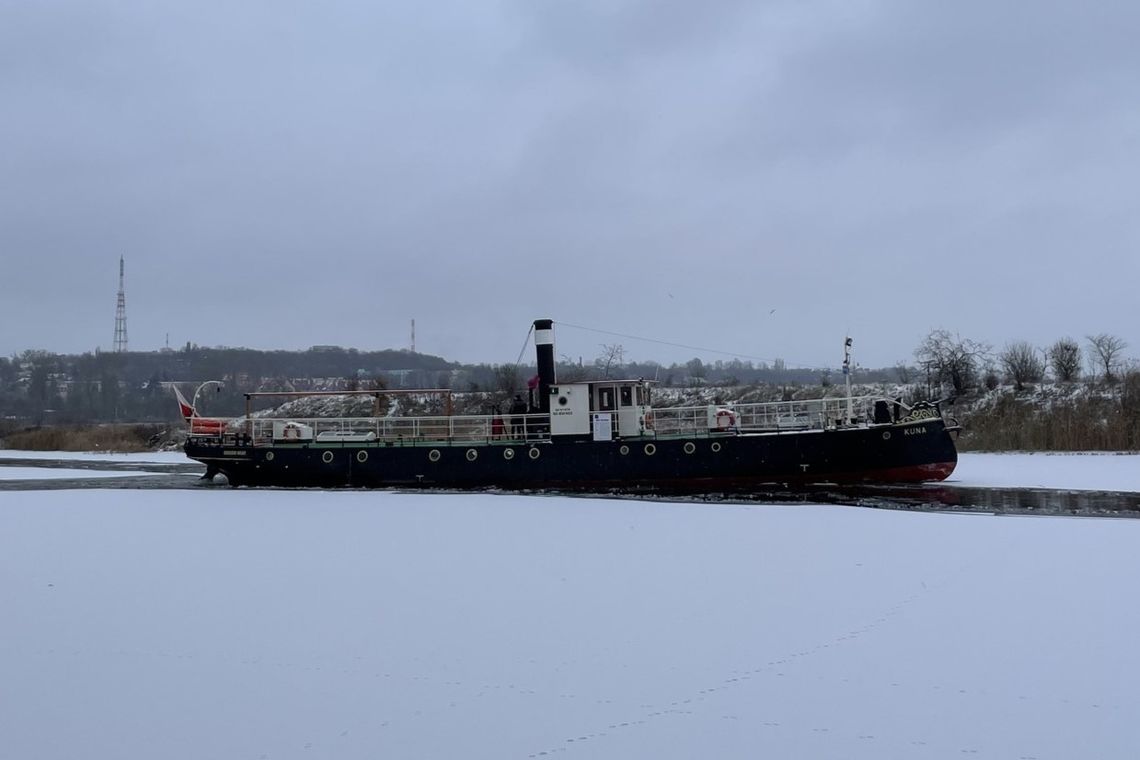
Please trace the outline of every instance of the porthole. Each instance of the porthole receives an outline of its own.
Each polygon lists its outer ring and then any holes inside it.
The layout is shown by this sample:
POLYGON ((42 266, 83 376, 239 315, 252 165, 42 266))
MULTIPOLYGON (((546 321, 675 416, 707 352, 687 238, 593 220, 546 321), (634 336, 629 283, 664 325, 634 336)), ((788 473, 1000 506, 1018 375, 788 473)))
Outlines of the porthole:
POLYGON ((537 447, 533 447, 529 449, 528 456, 533 460, 537 460, 541 455, 540 451, 537 447))
POLYGON ((466 458, 469 462, 473 462, 477 459, 478 455, 478 451, 472 448, 467 450, 466 454, 466 458))
POLYGON ((512 460, 515 455, 515 451, 510 448, 506 448, 503 452, 503 456, 505 460, 512 460))
POLYGON ((624 456, 624 455, 628 455, 630 450, 628 446, 626 445, 622 445, 619 449, 620 454, 624 456))
POLYGON ((696 448, 695 444, 691 441, 684 444, 683 449, 686 454, 692 454, 695 452, 696 448))
POLYGON ((888 440, 892 437, 890 431, 884 431, 882 435, 882 436, 884 440, 888 440))
POLYGON ((710 448, 715 454, 721 450, 721 443, 717 442, 713 442, 710 448))
POLYGON ((431 462, 437 462, 440 460, 441 454, 438 449, 433 449, 429 452, 428 457, 431 462))
POLYGON ((360 450, 356 455, 357 462, 363 463, 367 461, 368 457, 368 452, 364 450, 360 450))
POLYGON ((334 458, 333 452, 326 450, 322 455, 322 461, 326 463, 331 463, 334 458))
POLYGON ((656 452, 656 447, 654 443, 650 443, 645 445, 644 449, 644 453, 648 456, 653 456, 656 452))
POLYGON ((270 451, 266 453, 265 458, 266 461, 273 461, 273 460, 275 456, 274 452, 270 451))

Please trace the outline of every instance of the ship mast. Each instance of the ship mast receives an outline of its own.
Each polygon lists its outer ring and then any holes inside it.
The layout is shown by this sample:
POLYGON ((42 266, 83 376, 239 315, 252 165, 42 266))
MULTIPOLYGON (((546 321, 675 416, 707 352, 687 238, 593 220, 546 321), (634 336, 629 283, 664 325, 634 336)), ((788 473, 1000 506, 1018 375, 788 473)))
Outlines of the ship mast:
POLYGON ((847 418, 846 423, 851 424, 853 417, 851 378, 851 353, 853 341, 851 337, 847 335, 844 345, 844 353, 843 372, 845 379, 847 403, 847 418))

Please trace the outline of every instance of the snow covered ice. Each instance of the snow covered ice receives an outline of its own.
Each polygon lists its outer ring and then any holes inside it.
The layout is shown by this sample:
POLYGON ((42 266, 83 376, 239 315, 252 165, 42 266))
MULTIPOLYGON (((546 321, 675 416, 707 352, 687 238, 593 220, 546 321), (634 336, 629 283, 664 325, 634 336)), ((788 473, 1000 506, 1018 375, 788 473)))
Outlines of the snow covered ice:
POLYGON ((0 449, 0 465, 5 460, 17 459, 22 460, 53 460, 95 462, 121 464, 125 463, 140 464, 183 464, 189 461, 182 451, 167 451, 128 453, 116 452, 33 451, 9 449, 0 449))
POLYGON ((967 487, 1008 488, 1034 488, 1131 492, 1140 492, 1140 455, 1129 453, 994 453, 971 453, 960 453, 958 467, 946 483, 967 487))
POLYGON ((0 466, 0 481, 7 480, 43 480, 121 477, 133 477, 148 474, 143 472, 101 471, 84 469, 10 466, 0 466))
POLYGON ((871 510, 846 507, 719 505, 511 495, 198 489, 165 491, 0 491, 0 757, 247 758, 631 758, 882 757, 1132 758, 1140 744, 1136 607, 1131 586, 1140 569, 1140 522, 1126 519, 1021 518, 871 510))

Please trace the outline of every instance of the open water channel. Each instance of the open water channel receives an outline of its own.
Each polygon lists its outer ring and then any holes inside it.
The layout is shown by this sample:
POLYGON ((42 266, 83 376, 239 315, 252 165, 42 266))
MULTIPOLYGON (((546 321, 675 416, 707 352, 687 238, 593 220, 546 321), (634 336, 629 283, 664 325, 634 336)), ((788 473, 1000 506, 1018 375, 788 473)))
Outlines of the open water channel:
MULTIPOLYGON (((827 504, 907 510, 972 512, 996 514, 1026 514, 1125 517, 1140 517, 1140 493, 1132 492, 1037 488, 979 487, 940 483, 902 486, 820 486, 790 489, 739 490, 697 494, 658 490, 641 491, 633 494, 613 492, 583 494, 593 497, 652 499, 711 503, 827 504)), ((104 489, 159 490, 228 488, 223 479, 203 481, 204 467, 196 462, 158 463, 71 459, 0 459, 0 491, 104 489), (47 477, 19 477, 28 468, 42 469, 47 477)))

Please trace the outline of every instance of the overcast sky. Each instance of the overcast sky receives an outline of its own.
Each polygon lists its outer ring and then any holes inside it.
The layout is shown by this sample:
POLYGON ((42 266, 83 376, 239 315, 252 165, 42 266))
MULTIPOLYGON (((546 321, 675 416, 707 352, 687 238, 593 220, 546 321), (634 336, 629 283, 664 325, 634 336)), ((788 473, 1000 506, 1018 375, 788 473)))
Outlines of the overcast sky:
MULTIPOLYGON (((126 256, 129 339, 133 351, 186 343, 292 349, 330 343, 369 349, 407 346, 415 317, 418 350, 464 361, 513 362, 535 317, 800 364, 839 365, 844 334, 854 334, 860 364, 881 366, 907 359, 930 328, 943 327, 997 345, 1106 331, 1118 334, 1140 355, 1140 44, 1140 3, 865 0, 558 2, 554 0, 175 3, 150 0, 0 1, 0 354, 31 348, 75 353, 113 344, 118 255, 126 256)), ((667 361, 725 357, 559 327, 557 352, 592 359, 602 343, 622 342, 629 358, 667 361)))

